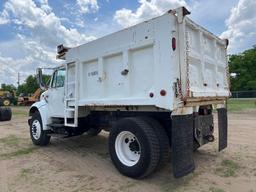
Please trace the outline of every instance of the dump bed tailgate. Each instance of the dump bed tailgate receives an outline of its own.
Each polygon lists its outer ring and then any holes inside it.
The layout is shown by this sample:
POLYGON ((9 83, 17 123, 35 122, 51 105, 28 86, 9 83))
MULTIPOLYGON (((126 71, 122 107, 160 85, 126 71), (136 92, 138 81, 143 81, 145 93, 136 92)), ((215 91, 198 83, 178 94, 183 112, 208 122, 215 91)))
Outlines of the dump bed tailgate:
POLYGON ((227 54, 226 50, 227 46, 227 41, 219 38, 198 25, 191 20, 185 16, 183 23, 179 24, 179 40, 181 47, 180 52, 181 85, 182 87, 183 95, 186 100, 201 100, 218 99, 228 97, 230 93, 229 90, 228 71, 227 54))

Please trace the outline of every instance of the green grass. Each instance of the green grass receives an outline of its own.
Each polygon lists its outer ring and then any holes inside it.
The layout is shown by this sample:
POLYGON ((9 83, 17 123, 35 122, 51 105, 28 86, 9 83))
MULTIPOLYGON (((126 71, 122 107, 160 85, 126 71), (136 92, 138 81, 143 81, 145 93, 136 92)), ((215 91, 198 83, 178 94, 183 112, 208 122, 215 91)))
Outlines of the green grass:
POLYGON ((227 159, 222 161, 220 167, 217 168, 215 172, 216 172, 216 174, 222 177, 232 177, 236 176, 236 174, 240 167, 239 166, 237 163, 231 160, 230 160, 227 159))
POLYGON ((174 179, 165 179, 160 181, 160 188, 161 192, 168 192, 183 191, 187 191, 184 188, 188 187, 191 181, 196 180, 194 179, 200 175, 200 173, 195 171, 185 176, 178 179, 172 178, 174 179))
POLYGON ((12 111, 12 115, 15 117, 27 117, 28 115, 29 107, 25 106, 13 106, 11 107, 12 111))
POLYGON ((26 140, 27 139, 20 138, 15 135, 9 135, 3 138, 0 138, 0 147, 3 147, 4 150, 0 153, 0 160, 3 160, 13 158, 17 156, 19 156, 29 154, 33 152, 36 148, 35 146, 30 146, 32 145, 26 146, 25 145, 27 144, 24 144, 24 140, 26 140), (3 151, 7 149, 10 149, 10 151, 5 152, 3 151))
POLYGON ((209 190, 211 192, 226 192, 222 189, 213 187, 210 187, 209 190))
POLYGON ((20 175, 22 177, 23 177, 27 178, 29 174, 33 173, 32 172, 32 169, 22 169, 20 175))
POLYGON ((0 138, 0 143, 2 143, 9 146, 17 146, 20 142, 20 140, 17 136, 13 135, 9 135, 9 136, 2 138, 0 138))
POLYGON ((23 155, 26 155, 31 153, 37 148, 33 147, 27 147, 29 148, 25 148, 19 149, 15 151, 8 153, 4 153, 0 155, 0 160, 4 160, 12 158, 23 155))
POLYGON ((128 181, 126 184, 119 187, 119 191, 130 191, 131 188, 137 185, 138 182, 136 181, 128 181))
POLYGON ((227 103, 228 109, 230 111, 240 111, 248 109, 256 109, 256 99, 254 100, 247 100, 233 99, 229 99, 227 103))

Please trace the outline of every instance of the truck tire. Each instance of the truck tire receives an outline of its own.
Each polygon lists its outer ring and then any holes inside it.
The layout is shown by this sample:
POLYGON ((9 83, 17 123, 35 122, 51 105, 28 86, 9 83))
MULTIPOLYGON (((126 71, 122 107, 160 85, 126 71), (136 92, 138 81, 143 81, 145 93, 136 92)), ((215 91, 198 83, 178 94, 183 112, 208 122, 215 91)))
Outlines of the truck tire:
POLYGON ((170 158, 170 146, 169 139, 167 135, 167 133, 164 128, 156 119, 149 117, 143 117, 143 119, 151 125, 154 130, 157 137, 159 141, 160 151, 160 155, 159 162, 157 168, 158 169, 160 169, 166 165, 166 164, 170 158))
POLYGON ((89 129, 86 133, 88 134, 86 135, 92 136, 96 136, 101 132, 102 128, 100 127, 93 127, 89 128, 89 129))
POLYGON ((30 133, 31 139, 34 145, 44 146, 48 145, 51 137, 47 135, 47 133, 46 131, 42 129, 42 122, 40 113, 37 110, 32 116, 30 123, 30 133))
POLYGON ((12 112, 10 108, 8 107, 0 107, 0 121, 7 121, 11 120, 12 116, 12 112))
POLYGON ((115 166, 120 173, 129 177, 136 178, 142 178, 147 176, 155 170, 158 165, 160 157, 160 149, 159 140, 156 135, 154 130, 150 124, 142 118, 135 117, 133 118, 124 118, 118 121, 110 131, 109 142, 109 152, 112 160, 115 166))

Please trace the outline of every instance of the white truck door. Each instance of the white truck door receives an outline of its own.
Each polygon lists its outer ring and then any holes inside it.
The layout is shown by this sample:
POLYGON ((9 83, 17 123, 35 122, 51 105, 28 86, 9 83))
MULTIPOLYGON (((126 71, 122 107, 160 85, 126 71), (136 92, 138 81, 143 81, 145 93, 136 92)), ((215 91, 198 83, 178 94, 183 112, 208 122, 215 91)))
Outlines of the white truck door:
POLYGON ((48 90, 47 98, 50 116, 53 117, 64 117, 64 90, 65 74, 66 72, 64 68, 62 68, 56 70, 53 75, 50 88, 48 90))

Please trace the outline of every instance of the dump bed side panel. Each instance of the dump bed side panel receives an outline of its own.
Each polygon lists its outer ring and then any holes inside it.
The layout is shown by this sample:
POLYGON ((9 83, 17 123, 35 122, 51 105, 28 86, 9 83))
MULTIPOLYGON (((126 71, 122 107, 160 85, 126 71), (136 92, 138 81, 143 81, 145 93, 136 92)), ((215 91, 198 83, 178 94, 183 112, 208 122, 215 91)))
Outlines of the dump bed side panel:
MULTIPOLYGON (((171 48, 171 35, 176 27, 176 17, 170 14, 164 15, 153 19, 96 40, 72 49, 67 54, 67 62, 75 61, 77 67, 79 67, 78 74, 78 86, 76 86, 79 90, 76 98, 78 105, 83 106, 130 106, 153 106, 162 108, 172 110, 174 93, 172 85, 178 77, 178 61, 173 62, 173 52, 171 48), (161 96, 160 93, 164 89, 165 95, 161 96)), ((76 70, 70 70, 66 73, 75 73, 76 70)), ((70 93, 68 95, 75 95, 70 93)))

